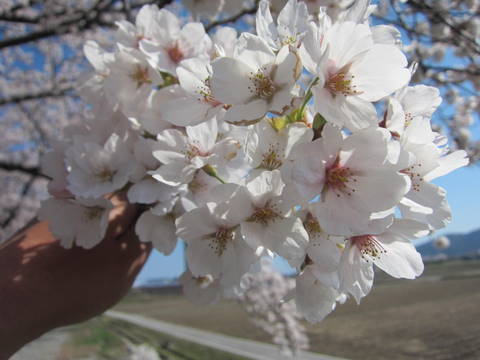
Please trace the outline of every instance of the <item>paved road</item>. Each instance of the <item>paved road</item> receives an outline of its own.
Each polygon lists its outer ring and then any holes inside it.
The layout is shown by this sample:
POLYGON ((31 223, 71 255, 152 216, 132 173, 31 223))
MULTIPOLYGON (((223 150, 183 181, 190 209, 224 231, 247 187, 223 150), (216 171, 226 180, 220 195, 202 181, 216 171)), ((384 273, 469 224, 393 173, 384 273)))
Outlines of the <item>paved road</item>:
MULTIPOLYGON (((222 335, 220 334, 173 324, 133 314, 129 314, 115 311, 107 311, 106 315, 112 318, 123 320, 134 324, 192 342, 255 360, 293 359, 289 357, 282 356, 276 346, 264 343, 222 335)), ((343 360, 339 358, 308 352, 302 352, 294 359, 299 360, 343 360)))
POLYGON ((25 346, 14 355, 10 360, 53 360, 57 358, 62 345, 69 337, 68 329, 62 328, 48 333, 25 346))

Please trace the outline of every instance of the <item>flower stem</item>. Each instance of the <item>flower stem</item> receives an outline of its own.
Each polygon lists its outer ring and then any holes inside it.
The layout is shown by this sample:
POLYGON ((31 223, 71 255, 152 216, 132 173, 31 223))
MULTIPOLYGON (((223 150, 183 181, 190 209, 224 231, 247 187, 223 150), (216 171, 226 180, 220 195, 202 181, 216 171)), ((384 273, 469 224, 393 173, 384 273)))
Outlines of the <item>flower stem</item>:
POLYGON ((311 90, 313 86, 315 86, 318 82, 319 78, 317 77, 315 77, 310 83, 305 94, 305 96, 299 111, 298 110, 296 122, 297 121, 301 121, 302 118, 304 113, 305 108, 308 103, 311 99, 313 95, 311 90))
POLYGON ((212 166, 208 164, 204 166, 203 165, 202 170, 207 174, 215 178, 220 182, 223 184, 224 184, 227 182, 220 177, 219 176, 215 168, 212 166))

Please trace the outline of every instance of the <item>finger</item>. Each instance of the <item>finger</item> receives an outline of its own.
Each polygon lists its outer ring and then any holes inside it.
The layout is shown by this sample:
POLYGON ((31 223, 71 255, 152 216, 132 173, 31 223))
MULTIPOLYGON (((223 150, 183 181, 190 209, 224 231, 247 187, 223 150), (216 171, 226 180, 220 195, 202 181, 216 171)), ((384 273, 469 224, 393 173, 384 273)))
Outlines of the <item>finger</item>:
POLYGON ((136 204, 129 203, 125 193, 118 193, 111 196, 110 200, 114 206, 112 210, 109 213, 109 223, 105 237, 104 241, 112 240, 118 237, 127 231, 135 222, 138 217, 140 211, 140 207, 136 204))

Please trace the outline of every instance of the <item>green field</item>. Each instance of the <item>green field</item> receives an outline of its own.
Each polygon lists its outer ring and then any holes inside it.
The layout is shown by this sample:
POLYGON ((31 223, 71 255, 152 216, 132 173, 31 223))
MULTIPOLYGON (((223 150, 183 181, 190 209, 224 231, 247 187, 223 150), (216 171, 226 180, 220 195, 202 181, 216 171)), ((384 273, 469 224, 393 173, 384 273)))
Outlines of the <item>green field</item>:
MULTIPOLYGON (((366 360, 426 359, 443 360, 461 360, 480 359, 480 261, 452 261, 427 265, 424 275, 419 279, 413 281, 392 279, 379 273, 376 280, 377 284, 370 295, 358 306, 351 300, 339 307, 336 311, 320 324, 307 325, 310 338, 312 351, 351 359, 366 360)), ((224 301, 219 304, 201 307, 192 304, 178 294, 161 294, 137 292, 129 295, 115 310, 141 314, 157 319, 235 336, 269 342, 269 338, 249 322, 246 314, 240 305, 232 301, 224 301)))

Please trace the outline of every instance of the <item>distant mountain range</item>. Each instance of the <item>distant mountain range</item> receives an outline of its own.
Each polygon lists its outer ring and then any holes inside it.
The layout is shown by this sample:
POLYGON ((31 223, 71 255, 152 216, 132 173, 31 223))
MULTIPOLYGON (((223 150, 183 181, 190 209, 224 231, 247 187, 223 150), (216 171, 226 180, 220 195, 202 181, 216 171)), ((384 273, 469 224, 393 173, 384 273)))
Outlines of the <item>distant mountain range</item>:
POLYGON ((480 255, 480 229, 466 234, 450 234, 444 235, 450 239, 450 246, 445 249, 437 249, 434 245, 433 241, 429 242, 417 247, 418 250, 424 258, 434 258, 443 254, 449 257, 476 256, 480 255))

